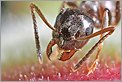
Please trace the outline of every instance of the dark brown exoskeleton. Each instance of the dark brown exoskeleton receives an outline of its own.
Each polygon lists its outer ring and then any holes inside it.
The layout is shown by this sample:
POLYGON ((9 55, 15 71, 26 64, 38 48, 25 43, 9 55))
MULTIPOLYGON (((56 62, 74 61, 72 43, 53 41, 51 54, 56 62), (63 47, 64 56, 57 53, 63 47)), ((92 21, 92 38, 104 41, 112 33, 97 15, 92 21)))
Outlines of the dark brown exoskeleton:
POLYGON ((77 6, 76 3, 72 2, 63 2, 62 6, 61 11, 57 17, 56 20, 54 27, 53 27, 49 24, 40 10, 35 4, 31 3, 31 5, 30 5, 33 21, 34 26, 35 38, 37 50, 38 55, 40 60, 42 60, 40 50, 39 40, 36 22, 34 11, 35 10, 48 27, 53 30, 52 36, 53 36, 52 40, 49 43, 47 47, 46 53, 48 58, 50 59, 50 56, 52 52, 52 47, 56 44, 57 44, 59 49, 64 51, 59 59, 59 60, 64 61, 68 60, 69 59, 80 49, 85 45, 86 45, 89 40, 90 39, 96 36, 100 35, 100 39, 98 41, 88 52, 84 57, 80 59, 73 69, 75 70, 79 68, 82 64, 84 62, 89 58, 90 54, 92 54, 94 50, 98 47, 98 49, 96 57, 93 63, 89 69, 88 75, 89 74, 95 70, 97 64, 99 59, 99 54, 102 48, 102 44, 101 43, 110 35, 114 32, 115 27, 118 23, 120 20, 120 1, 84 1, 82 2, 81 2, 80 6, 77 6), (100 30, 94 33, 93 34, 93 30, 94 28, 98 28, 102 30, 100 30), (69 6, 69 8, 65 8, 65 5, 69 6))

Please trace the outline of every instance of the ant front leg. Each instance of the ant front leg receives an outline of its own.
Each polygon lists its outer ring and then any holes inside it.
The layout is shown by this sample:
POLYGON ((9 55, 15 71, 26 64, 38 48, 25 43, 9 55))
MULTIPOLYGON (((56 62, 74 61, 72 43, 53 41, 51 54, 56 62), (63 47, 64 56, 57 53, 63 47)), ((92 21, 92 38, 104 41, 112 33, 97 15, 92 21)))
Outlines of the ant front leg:
POLYGON ((31 3, 30 5, 32 18, 33 20, 33 25, 34 29, 35 39, 37 51, 38 56, 40 64, 42 64, 42 57, 41 50, 39 49, 41 49, 39 41, 38 30, 37 24, 36 23, 36 19, 34 11, 37 12, 37 13, 47 26, 54 31, 55 31, 57 30, 53 28, 55 27, 53 27, 49 24, 44 16, 40 10, 35 4, 31 3))
MULTIPOLYGON (((104 11, 102 18, 103 17, 102 19, 101 30, 104 28, 109 26, 110 25, 111 17, 111 13, 109 9, 105 8, 104 11)), ((96 69, 99 59, 99 55, 102 49, 103 43, 104 42, 100 43, 99 47, 98 45, 98 50, 96 56, 96 57, 93 63, 89 69, 88 75, 96 69)), ((103 33, 101 34, 100 35, 100 39, 103 37, 104 33, 103 33)))
MULTIPOLYGON (((111 21, 111 14, 110 11, 106 7, 103 14, 103 19, 102 19, 101 30, 99 32, 96 32, 97 33, 91 34, 91 35, 84 37, 84 39, 89 39, 98 35, 100 35, 100 41, 103 38, 103 34, 109 31, 109 32, 112 32, 114 28, 114 27, 113 28, 110 28, 110 27, 109 28, 105 28, 105 27, 108 27, 110 25, 110 21, 111 21), (105 28, 104 30, 103 28, 105 28)), ((89 71, 88 74, 89 74, 94 71, 98 63, 99 60, 99 55, 102 48, 102 42, 100 43, 100 42, 98 42, 100 44, 98 45, 98 50, 96 55, 96 57, 92 65, 91 65, 91 67, 89 68, 89 71)), ((87 55, 82 59, 84 61, 86 58, 85 57, 87 57, 87 55)), ((93 49, 91 49, 91 51, 88 52, 91 52, 92 50, 94 50, 94 46, 93 49)), ((96 45, 95 46, 97 47, 96 45)), ((82 40, 80 39, 80 40, 82 40)), ((107 37, 107 36, 106 36, 107 37)), ((83 38, 82 38, 83 39, 83 38)), ((96 43, 97 44, 97 43, 96 43)), ((90 54, 89 54, 90 55, 90 54)))
POLYGON ((93 52, 96 48, 97 46, 98 48, 98 49, 96 57, 93 63, 89 69, 88 74, 86 75, 88 75, 95 70, 96 67, 98 63, 99 59, 99 55, 102 48, 102 42, 109 36, 107 35, 111 35, 113 33, 114 29, 114 27, 105 28, 106 27, 108 27, 110 23, 111 19, 111 15, 110 11, 106 8, 104 11, 103 16, 103 18, 101 26, 101 30, 95 33, 88 36, 84 37, 84 39, 89 39, 98 35, 100 35, 100 39, 92 48, 78 63, 77 65, 76 63, 75 69, 79 68, 80 65, 89 57, 92 52, 93 54, 93 52), (107 31, 108 33, 103 36, 104 32, 105 34, 107 31), (103 29, 104 27, 105 29, 103 29))
MULTIPOLYGON (((72 70, 75 71, 82 65, 82 63, 86 61, 93 52, 105 39, 114 32, 115 28, 114 30, 115 27, 107 27, 109 28, 105 28, 97 32, 87 36, 77 40, 83 40, 92 38, 99 35, 107 32, 107 34, 106 34, 93 46, 84 57, 79 60, 77 64, 76 64, 72 70)), ((92 66, 94 69, 95 64, 93 64, 92 66)), ((89 72, 88 73, 89 75, 89 72)))

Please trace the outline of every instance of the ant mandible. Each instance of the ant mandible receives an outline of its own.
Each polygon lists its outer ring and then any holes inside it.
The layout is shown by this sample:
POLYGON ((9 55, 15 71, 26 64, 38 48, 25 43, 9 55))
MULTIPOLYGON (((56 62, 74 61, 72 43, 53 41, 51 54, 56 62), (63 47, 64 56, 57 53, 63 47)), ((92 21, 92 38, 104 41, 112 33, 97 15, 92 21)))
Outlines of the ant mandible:
POLYGON ((30 5, 33 22, 34 28, 35 37, 37 52, 39 59, 39 60, 41 64, 42 60, 40 49, 39 39, 38 32, 38 28, 36 24, 36 19, 34 11, 37 12, 40 17, 45 23, 53 32, 52 33, 53 38, 52 39, 49 43, 47 47, 46 53, 49 60, 50 60, 50 56, 52 52, 52 47, 56 44, 57 44, 59 49, 64 51, 59 59, 59 60, 64 61, 68 60, 69 59, 80 49, 86 45, 89 40, 90 39, 96 36, 100 35, 100 39, 98 41, 88 52, 84 57, 80 59, 76 65, 74 66, 73 70, 77 70, 82 64, 84 62, 89 58, 90 54, 92 54, 94 50, 98 47, 98 51, 97 52, 96 57, 93 63, 89 69, 88 74, 89 74, 94 71, 96 67, 99 60, 99 54, 102 48, 102 42, 110 35, 114 32, 115 28, 115 27, 118 23, 120 19, 120 2, 118 1, 82 1, 79 7, 75 2, 66 2, 64 1, 61 8, 61 11, 57 17, 56 20, 54 27, 50 25, 44 16, 41 11, 35 4, 31 3, 30 5), (93 34, 93 29, 95 28, 99 28, 102 29, 98 31, 94 33, 93 34), (65 8, 65 5, 69 6, 69 8, 65 8))

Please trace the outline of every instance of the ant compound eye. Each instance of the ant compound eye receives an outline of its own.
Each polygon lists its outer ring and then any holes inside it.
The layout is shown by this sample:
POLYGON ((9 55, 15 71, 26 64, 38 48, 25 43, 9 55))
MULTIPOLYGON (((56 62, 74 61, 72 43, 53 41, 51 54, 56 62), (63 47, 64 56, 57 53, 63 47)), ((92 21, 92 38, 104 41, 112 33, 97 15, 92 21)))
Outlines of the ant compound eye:
POLYGON ((93 27, 87 27, 86 30, 86 35, 89 35, 93 33, 93 27))

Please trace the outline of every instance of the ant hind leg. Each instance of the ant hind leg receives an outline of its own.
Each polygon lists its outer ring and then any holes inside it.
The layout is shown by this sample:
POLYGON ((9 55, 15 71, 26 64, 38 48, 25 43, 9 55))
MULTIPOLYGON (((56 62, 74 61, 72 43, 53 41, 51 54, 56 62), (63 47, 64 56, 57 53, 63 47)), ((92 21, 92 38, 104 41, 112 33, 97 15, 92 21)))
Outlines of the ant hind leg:
MULTIPOLYGON (((111 18, 111 14, 109 10, 110 9, 105 8, 104 11, 102 20, 101 29, 102 30, 104 29, 102 28, 108 27, 110 24, 111 18)), ((98 49, 95 60, 94 61, 90 68, 88 69, 89 71, 87 75, 88 75, 93 72, 96 68, 99 60, 99 55, 102 49, 103 43, 104 42, 100 43, 100 46, 99 44, 98 49)), ((100 35, 100 40, 102 38, 104 33, 103 33, 101 34, 100 35)))

